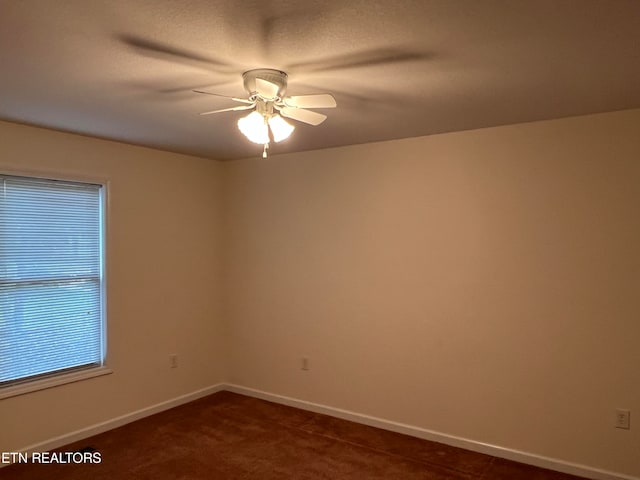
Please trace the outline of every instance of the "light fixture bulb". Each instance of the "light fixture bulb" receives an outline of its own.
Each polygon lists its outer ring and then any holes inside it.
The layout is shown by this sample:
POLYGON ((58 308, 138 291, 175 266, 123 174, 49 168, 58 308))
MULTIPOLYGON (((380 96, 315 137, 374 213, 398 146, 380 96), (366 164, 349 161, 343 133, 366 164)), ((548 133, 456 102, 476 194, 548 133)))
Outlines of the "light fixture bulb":
POLYGON ((259 144, 265 144, 269 142, 268 126, 263 115, 256 111, 254 111, 246 116, 239 119, 237 123, 240 131, 252 142, 259 144))
POLYGON ((295 128, 295 127, 282 118, 280 115, 276 114, 269 118, 268 123, 272 133, 275 142, 279 142, 289 137, 295 128))

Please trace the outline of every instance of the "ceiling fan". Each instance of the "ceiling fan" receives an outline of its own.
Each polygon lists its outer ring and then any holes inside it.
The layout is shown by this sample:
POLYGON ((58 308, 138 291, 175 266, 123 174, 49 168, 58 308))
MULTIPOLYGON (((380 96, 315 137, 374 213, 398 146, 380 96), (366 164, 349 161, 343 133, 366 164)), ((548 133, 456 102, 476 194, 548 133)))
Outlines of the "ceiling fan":
POLYGON ((232 97, 199 90, 192 90, 196 93, 226 98, 242 104, 237 106, 199 113, 202 115, 209 115, 223 112, 253 110, 248 115, 239 119, 237 123, 240 130, 250 141, 263 145, 263 158, 267 158, 267 151, 271 139, 276 142, 284 140, 290 136, 295 127, 284 119, 284 117, 315 126, 323 122, 328 116, 308 109, 336 108, 337 104, 333 96, 327 93, 295 96, 285 96, 288 77, 287 73, 274 69, 262 68, 247 71, 242 75, 245 89, 248 94, 248 98, 232 97))

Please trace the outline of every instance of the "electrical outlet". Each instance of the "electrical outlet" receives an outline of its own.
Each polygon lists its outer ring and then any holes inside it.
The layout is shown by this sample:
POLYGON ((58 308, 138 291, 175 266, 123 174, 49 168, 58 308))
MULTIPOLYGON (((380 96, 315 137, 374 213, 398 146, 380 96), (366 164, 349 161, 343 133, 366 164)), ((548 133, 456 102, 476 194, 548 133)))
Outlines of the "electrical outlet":
POLYGON ((626 409, 617 409, 616 412, 615 427, 622 429, 630 429, 630 410, 626 409))
POLYGON ((301 362, 301 369, 305 371, 306 371, 310 370, 309 359, 308 357, 302 357, 301 362))
POLYGON ((170 368, 178 368, 178 358, 177 354, 171 354, 169 355, 170 363, 170 368))

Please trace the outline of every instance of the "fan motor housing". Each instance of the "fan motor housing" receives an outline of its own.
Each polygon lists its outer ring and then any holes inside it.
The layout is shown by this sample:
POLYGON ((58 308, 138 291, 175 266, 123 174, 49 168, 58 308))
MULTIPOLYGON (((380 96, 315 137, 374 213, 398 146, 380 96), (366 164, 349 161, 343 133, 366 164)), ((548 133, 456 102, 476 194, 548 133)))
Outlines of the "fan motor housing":
POLYGON ((279 70, 266 68, 260 68, 247 71, 243 73, 244 87, 251 97, 257 96, 256 79, 259 78, 269 82, 278 86, 278 91, 277 98, 278 100, 283 98, 286 91, 288 77, 287 73, 279 70))

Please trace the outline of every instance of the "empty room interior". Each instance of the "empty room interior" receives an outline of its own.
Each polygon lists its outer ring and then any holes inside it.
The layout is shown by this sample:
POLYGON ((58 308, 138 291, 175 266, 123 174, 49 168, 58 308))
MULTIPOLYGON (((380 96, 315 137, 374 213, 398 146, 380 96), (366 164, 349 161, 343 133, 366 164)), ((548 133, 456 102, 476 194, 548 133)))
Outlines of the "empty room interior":
POLYGON ((639 480, 640 473, 640 267, 640 3, 635 0, 398 0, 287 1, 173 0, 3 0, 0 9, 0 478, 255 479, 555 479, 639 480))

